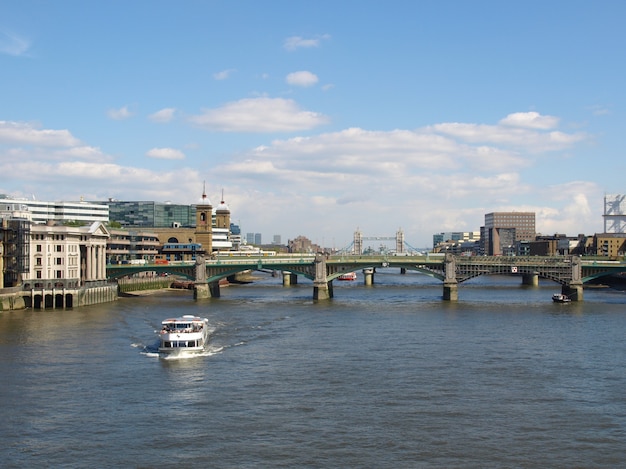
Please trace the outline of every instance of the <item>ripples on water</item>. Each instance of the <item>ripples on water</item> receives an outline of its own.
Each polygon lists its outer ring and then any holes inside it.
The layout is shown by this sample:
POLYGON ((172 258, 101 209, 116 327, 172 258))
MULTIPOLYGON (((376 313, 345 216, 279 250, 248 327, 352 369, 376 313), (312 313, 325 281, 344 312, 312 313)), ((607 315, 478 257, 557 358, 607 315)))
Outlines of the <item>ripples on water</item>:
POLYGON ((519 277, 478 278, 460 286, 458 304, 441 301, 441 283, 422 276, 379 273, 376 286, 366 288, 359 282, 336 282, 333 301, 313 303, 311 283, 283 289, 279 279, 265 278, 251 285, 223 288, 221 298, 194 303, 190 291, 121 299, 113 304, 65 311, 28 311, 0 313, 0 395, 4 410, 0 434, 2 467, 161 467, 493 467, 619 467, 626 463, 626 386, 625 359, 626 294, 613 290, 586 290, 584 304, 556 305, 549 300, 556 284, 543 283, 537 288, 520 287, 519 277), (182 359, 159 359, 156 350, 161 319, 177 314, 196 314, 208 317, 214 329, 206 355, 182 359))

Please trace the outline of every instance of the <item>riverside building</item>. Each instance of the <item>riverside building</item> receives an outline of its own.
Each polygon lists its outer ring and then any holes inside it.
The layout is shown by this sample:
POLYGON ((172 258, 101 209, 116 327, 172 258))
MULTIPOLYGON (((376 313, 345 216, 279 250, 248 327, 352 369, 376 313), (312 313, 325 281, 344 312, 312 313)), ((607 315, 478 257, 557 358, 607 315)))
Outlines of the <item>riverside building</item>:
MULTIPOLYGON (((203 251, 210 253, 217 250, 231 250, 234 244, 231 235, 230 209, 222 198, 217 207, 213 207, 204 187, 202 195, 198 203, 188 205, 156 202, 152 201, 122 201, 111 199, 101 202, 91 202, 95 204, 102 204, 108 207, 110 220, 119 223, 123 229, 129 230, 131 237, 136 233, 148 233, 155 235, 161 247, 168 245, 171 249, 175 244, 188 245, 200 244, 203 251)), ((116 229, 117 246, 113 251, 119 251, 121 255, 125 254, 124 244, 132 243, 132 239, 125 240, 119 239, 123 236, 116 229)), ((144 258, 149 261, 152 257, 140 256, 131 258, 144 258)), ((154 253, 145 251, 146 255, 153 256, 154 253)), ((117 257, 118 261, 124 257, 117 257)))
POLYGON ((521 255, 526 254, 528 244, 536 238, 535 221, 535 212, 492 212, 485 215, 485 223, 481 230, 481 243, 484 254, 489 255, 521 255))
POLYGON ((163 203, 151 201, 122 201, 111 199, 105 202, 91 202, 95 205, 106 206, 109 213, 109 219, 118 223, 125 228, 162 228, 195 227, 196 221, 196 205, 188 205, 174 204, 167 202, 163 203))
POLYGON ((107 223, 109 220, 109 207, 105 205, 81 201, 77 202, 65 202, 61 201, 51 202, 23 199, 13 199, 4 195, 0 195, 0 207, 19 206, 26 210, 30 213, 30 220, 34 223, 46 223, 51 220, 59 222, 78 222, 89 223, 98 222, 107 223))

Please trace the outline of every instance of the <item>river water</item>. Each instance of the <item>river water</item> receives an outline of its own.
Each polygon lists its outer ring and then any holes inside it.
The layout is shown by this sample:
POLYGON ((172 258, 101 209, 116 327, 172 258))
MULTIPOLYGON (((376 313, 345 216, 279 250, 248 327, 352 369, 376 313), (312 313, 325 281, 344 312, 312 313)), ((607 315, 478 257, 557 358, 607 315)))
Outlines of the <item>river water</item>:
POLYGON ((335 297, 327 302, 313 302, 310 281, 284 289, 279 278, 262 276, 252 284, 222 288, 221 298, 195 302, 190 291, 161 292, 147 296, 122 298, 114 303, 69 310, 0 312, 0 403, 0 465, 5 468, 30 467, 166 467, 261 468, 265 467, 356 468, 618 467, 626 465, 626 293, 612 289, 585 290, 584 303, 552 304, 550 296, 561 288, 551 282, 525 288, 518 277, 482 277, 460 285, 458 303, 442 302, 442 283, 421 275, 378 272, 375 286, 364 287, 361 275, 356 282, 335 282, 335 297), (185 359, 162 359, 155 354, 161 319, 186 313, 208 317, 213 329, 210 347, 204 355, 185 359))

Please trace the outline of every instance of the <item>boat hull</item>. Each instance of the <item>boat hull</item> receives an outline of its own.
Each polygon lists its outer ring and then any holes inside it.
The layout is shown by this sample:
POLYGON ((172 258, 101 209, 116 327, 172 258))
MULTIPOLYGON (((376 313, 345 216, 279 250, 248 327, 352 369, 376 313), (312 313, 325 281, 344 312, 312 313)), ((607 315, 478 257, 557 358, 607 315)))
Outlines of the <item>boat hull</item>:
POLYGON ((357 274, 354 272, 350 272, 350 273, 343 274, 337 278, 339 279, 337 280, 344 281, 353 281, 357 279, 357 274))

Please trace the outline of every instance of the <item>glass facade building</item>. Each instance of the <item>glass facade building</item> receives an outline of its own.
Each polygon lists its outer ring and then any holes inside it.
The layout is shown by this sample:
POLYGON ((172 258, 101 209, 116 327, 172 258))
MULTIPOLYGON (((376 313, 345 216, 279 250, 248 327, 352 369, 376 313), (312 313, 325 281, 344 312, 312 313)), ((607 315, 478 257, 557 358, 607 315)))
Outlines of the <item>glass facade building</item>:
POLYGON ((109 220, 118 222, 124 227, 146 227, 163 228, 196 227, 196 205, 185 205, 155 202, 151 201, 110 201, 106 202, 94 202, 108 205, 109 209, 109 220))

